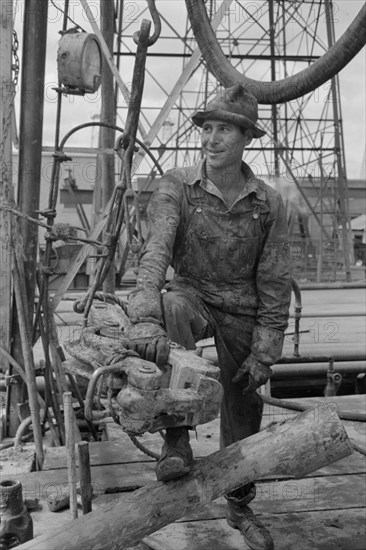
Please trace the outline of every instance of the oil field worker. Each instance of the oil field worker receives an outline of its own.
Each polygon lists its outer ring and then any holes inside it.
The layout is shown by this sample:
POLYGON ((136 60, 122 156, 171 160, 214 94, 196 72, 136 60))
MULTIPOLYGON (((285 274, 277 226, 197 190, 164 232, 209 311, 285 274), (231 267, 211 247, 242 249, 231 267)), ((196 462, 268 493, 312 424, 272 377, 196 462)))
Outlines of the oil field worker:
MULTIPOLYGON (((269 379, 272 365, 280 358, 287 325, 291 291, 286 213, 280 194, 260 180, 242 160, 244 149, 252 140, 266 133, 257 127, 258 107, 256 97, 238 84, 219 92, 203 111, 197 111, 191 119, 201 130, 201 140, 204 159, 195 166, 171 169, 164 174, 148 205, 149 232, 141 253, 136 289, 129 295, 129 315, 133 323, 141 323, 142 330, 148 336, 139 351, 144 358, 162 365, 168 360, 168 339, 192 350, 198 340, 214 337, 224 392, 220 422, 220 443, 223 448, 260 430, 263 402, 256 389, 269 379), (174 268, 174 278, 166 285, 166 274, 169 264, 174 268)), ((229 525, 240 530, 251 549, 273 549, 272 537, 247 505, 255 496, 255 484, 248 484, 227 495, 229 525)), ((157 466, 157 479, 164 481, 184 475, 190 470, 192 459, 188 427, 166 429, 166 438, 157 466)))

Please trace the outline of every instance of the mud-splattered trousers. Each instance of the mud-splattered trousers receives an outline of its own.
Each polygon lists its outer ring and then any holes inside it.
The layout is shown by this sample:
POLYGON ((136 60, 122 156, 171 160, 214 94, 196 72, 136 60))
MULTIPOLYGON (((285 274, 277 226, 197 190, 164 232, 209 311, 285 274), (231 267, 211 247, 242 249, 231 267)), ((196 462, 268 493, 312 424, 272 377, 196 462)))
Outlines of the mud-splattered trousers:
MULTIPOLYGON (((257 391, 243 396, 239 385, 232 382, 233 377, 244 360, 251 354, 261 363, 272 365, 281 357, 283 334, 287 326, 291 289, 291 278, 289 265, 287 225, 285 210, 280 194, 254 176, 249 167, 243 162, 242 167, 247 184, 230 209, 219 191, 205 176, 205 165, 202 161, 195 166, 170 170, 162 178, 150 201, 148 209, 149 232, 141 254, 136 290, 129 297, 129 315, 134 320, 153 318, 163 323, 170 339, 192 350, 198 340, 214 336, 224 393, 221 411, 221 446, 226 446, 257 432, 260 427, 263 404, 257 391), (166 271, 170 264, 174 269, 174 279, 165 285, 166 271)), ((252 489, 248 495, 248 502, 255 495, 252 489)))

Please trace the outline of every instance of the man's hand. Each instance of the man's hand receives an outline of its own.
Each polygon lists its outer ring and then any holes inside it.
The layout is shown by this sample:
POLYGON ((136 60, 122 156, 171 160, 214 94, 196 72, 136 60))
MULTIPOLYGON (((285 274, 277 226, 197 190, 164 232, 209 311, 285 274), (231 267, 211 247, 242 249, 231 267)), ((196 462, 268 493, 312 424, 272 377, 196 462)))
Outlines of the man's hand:
POLYGON ((247 359, 243 363, 238 371, 232 380, 234 383, 238 383, 242 389, 243 395, 255 390, 262 385, 265 384, 272 374, 272 371, 270 367, 258 361, 253 355, 249 355, 247 359))
POLYGON ((138 353, 145 360, 156 363, 158 366, 162 366, 167 363, 170 349, 166 333, 164 329, 158 324, 151 322, 139 322, 141 323, 132 324, 124 331, 127 341, 125 347, 138 353))

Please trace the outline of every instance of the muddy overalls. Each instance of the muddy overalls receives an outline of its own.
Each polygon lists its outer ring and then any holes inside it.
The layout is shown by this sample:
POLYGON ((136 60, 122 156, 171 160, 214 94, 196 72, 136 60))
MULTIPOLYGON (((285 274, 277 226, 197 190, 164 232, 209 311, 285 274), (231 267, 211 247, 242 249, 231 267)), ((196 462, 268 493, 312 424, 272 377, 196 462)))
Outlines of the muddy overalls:
MULTIPOLYGON (((195 342, 214 336, 224 393, 221 410, 220 429, 220 446, 227 446, 259 431, 263 405, 257 391, 244 396, 239 385, 231 382, 237 370, 250 353, 255 353, 259 361, 272 364, 279 359, 282 350, 283 332, 287 325, 291 288, 288 255, 284 251, 287 245, 287 223, 282 201, 279 194, 255 178, 248 166, 243 163, 247 186, 229 210, 219 190, 204 177, 204 166, 201 162, 197 167, 172 170, 164 176, 161 185, 152 198, 149 205, 150 232, 141 257, 138 286, 152 289, 155 279, 161 281, 162 273, 155 272, 157 262, 165 263, 169 260, 174 269, 174 277, 162 291, 164 325, 169 338, 189 349, 195 349, 195 342)), ((254 496, 254 491, 247 487, 248 501, 254 496)))

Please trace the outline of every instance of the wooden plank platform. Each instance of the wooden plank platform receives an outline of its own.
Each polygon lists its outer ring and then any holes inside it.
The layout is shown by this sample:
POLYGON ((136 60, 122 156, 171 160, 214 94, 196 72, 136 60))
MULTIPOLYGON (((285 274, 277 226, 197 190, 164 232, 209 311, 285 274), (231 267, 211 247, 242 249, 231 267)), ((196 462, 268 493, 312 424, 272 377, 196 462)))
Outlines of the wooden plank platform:
MULTIPOLYGON (((281 550, 366 550, 366 458, 357 452, 349 457, 311 474, 300 480, 284 476, 260 480, 257 484, 257 496, 253 503, 253 509, 270 529, 275 542, 275 548, 281 550)), ((107 501, 128 498, 129 492, 155 479, 155 461, 138 450, 117 425, 108 424, 109 441, 90 444, 93 486, 96 497, 93 502, 93 510, 107 501)), ((225 520, 225 499, 219 499, 190 517, 186 517, 145 538, 140 548, 155 550, 242 550, 246 548, 242 538, 239 533, 228 526, 225 520)), ((48 512, 46 497, 53 492, 67 486, 66 458, 65 448, 48 448, 43 471, 23 474, 16 477, 23 483, 24 498, 39 498, 40 509, 32 513, 36 537, 54 531, 70 520, 70 510, 56 513, 48 512)), ((196 459, 211 453, 219 448, 219 419, 197 428, 197 436, 192 432, 191 441, 196 459)), ((327 398, 326 403, 343 411, 366 411, 366 395, 327 398)), ((262 427, 295 416, 295 412, 265 405, 262 427)), ((366 449, 366 423, 344 421, 349 437, 359 445, 366 449)), ((158 454, 162 441, 159 434, 146 434, 139 441, 158 454)), ((303 403, 315 405, 325 400, 320 398, 300 399, 303 403)))

